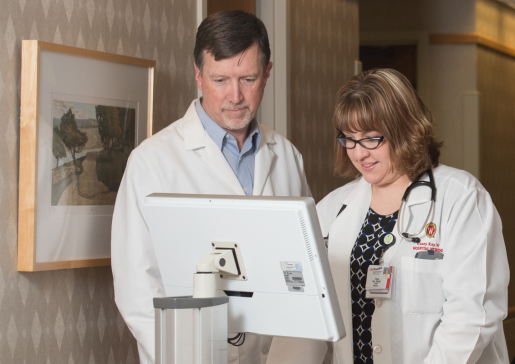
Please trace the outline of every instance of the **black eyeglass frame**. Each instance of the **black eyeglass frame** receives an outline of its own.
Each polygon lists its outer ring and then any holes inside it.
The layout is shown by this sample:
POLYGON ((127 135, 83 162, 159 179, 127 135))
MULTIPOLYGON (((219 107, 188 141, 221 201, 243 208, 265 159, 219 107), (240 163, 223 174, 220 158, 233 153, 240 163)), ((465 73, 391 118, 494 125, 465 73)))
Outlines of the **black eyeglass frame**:
POLYGON ((336 138, 342 147, 346 148, 347 149, 353 149, 355 148, 357 143, 359 143, 364 149, 371 150, 378 148, 381 144, 382 142, 385 138, 384 136, 376 137, 369 137, 358 140, 356 140, 349 138, 344 137, 342 132, 341 131, 337 138, 336 138), (377 140, 378 142, 377 146, 370 148, 361 143, 364 140, 377 140), (354 144, 351 148, 345 145, 345 141, 354 142, 354 144))

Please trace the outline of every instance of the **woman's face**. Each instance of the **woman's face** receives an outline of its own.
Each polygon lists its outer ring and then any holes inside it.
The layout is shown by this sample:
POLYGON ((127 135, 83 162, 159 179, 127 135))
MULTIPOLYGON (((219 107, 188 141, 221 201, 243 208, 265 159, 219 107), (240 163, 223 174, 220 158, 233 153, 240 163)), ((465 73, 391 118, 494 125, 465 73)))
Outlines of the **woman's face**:
MULTIPOLYGON (((357 142, 354 149, 347 149, 348 156, 354 165, 363 176, 368 183, 379 186, 389 184, 400 178, 398 174, 390 171, 390 161, 388 140, 384 139, 376 149, 369 150, 364 148, 357 142)), ((344 132, 345 137, 357 140, 369 137, 382 137, 380 133, 373 131, 367 132, 344 132)))

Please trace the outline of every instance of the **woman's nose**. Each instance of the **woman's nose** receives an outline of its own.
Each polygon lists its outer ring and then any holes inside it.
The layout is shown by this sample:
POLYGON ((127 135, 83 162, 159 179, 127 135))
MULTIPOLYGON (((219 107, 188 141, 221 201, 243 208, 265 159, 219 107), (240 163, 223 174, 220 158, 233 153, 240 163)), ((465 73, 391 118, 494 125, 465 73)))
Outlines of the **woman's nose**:
POLYGON ((354 154, 357 160, 362 160, 370 155, 370 151, 367 149, 363 147, 358 143, 356 143, 356 145, 354 149, 354 154))

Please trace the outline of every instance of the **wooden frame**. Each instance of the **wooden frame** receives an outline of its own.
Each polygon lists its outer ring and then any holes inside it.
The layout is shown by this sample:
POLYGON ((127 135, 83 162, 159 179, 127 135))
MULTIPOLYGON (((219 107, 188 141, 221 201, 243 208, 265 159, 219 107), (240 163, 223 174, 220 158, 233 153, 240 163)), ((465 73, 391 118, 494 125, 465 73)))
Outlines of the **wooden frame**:
MULTIPOLYGON (((124 133, 128 124, 133 125, 130 136, 123 136, 121 150, 126 153, 125 140, 130 140, 132 149, 152 133, 153 109, 153 93, 155 61, 66 46, 34 40, 23 40, 22 46, 20 138, 19 203, 18 228, 18 271, 36 271, 110 265, 110 228, 113 205, 105 203, 103 207, 76 203, 63 206, 51 203, 48 195, 53 192, 52 145, 52 131, 56 130, 54 112, 56 100, 66 98, 67 105, 83 105, 81 100, 92 100, 88 106, 94 106, 125 110, 124 133), (67 235, 67 224, 81 228, 67 235), (90 221, 101 222, 92 228, 90 221), (45 251, 45 244, 54 246, 45 251), (132 116, 127 122, 129 110, 132 116), (102 104, 94 102, 101 99, 102 104), (129 105, 137 105, 130 109, 129 105)), ((78 179, 80 169, 74 166, 78 179)), ((55 169, 60 167, 58 158, 55 169)), ((75 166, 75 151, 72 159, 75 166)))

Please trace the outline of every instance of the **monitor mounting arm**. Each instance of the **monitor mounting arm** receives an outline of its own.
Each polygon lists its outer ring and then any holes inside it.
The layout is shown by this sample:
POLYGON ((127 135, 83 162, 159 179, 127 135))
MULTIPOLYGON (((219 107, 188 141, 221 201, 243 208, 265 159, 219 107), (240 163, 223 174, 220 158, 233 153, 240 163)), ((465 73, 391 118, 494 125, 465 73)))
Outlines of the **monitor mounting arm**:
POLYGON ((240 274, 235 256, 232 250, 227 250, 215 249, 201 258, 196 265, 196 269, 197 273, 194 274, 193 289, 193 298, 201 298, 216 297, 216 273, 223 273, 224 275, 237 276, 240 274))

